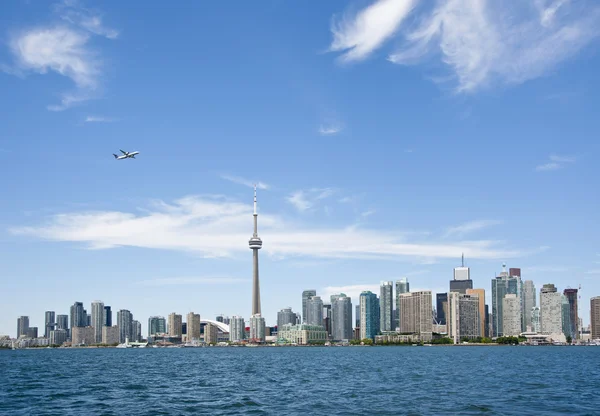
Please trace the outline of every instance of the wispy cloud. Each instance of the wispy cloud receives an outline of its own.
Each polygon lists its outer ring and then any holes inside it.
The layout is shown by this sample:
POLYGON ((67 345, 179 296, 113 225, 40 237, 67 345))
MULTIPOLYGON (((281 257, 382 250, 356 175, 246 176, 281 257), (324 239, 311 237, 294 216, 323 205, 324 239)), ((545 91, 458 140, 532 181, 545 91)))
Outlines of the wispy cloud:
POLYGON ((330 126, 321 125, 318 130, 319 134, 326 136, 329 135, 334 135, 340 132, 341 132, 342 128, 341 125, 328 125, 330 126))
POLYGON ((447 228, 445 233, 445 237, 462 237, 467 234, 481 230, 492 226, 497 225, 502 223, 501 221, 493 220, 475 220, 456 226, 447 228))
POLYGON ((402 33, 401 46, 387 58, 390 62, 405 65, 413 65, 437 56, 450 69, 457 84, 456 92, 472 92, 496 82, 507 84, 518 84, 541 76, 579 52, 600 34, 600 7, 596 1, 584 0, 576 2, 569 0, 507 0, 500 2, 481 0, 442 0, 420 3, 417 9, 414 1, 379 0, 360 11, 352 18, 346 18, 332 26, 333 40, 330 49, 334 51, 347 51, 341 58, 345 61, 356 61, 365 59, 374 50, 380 47, 396 33, 402 33), (416 27, 403 23, 420 21, 416 27))
POLYGON ((117 121, 117 119, 109 117, 99 116, 87 116, 85 120, 86 123, 108 123, 112 122, 117 121))
POLYGON ((159 278, 144 280, 135 283, 145 286, 162 286, 185 285, 201 285, 224 284, 240 283, 249 281, 249 279, 245 279, 228 277, 172 277, 170 278, 159 278))
POLYGON ((376 210, 371 210, 373 209, 369 210, 368 210, 361 213, 361 217, 365 218, 370 216, 376 213, 376 210))
POLYGON ((256 185, 258 189, 266 190, 270 188, 270 185, 260 181, 254 181, 243 178, 238 176, 230 175, 221 175, 221 178, 228 181, 238 184, 253 188, 256 185))
POLYGON ((81 2, 74 0, 67 0, 57 5, 56 10, 61 16, 62 19, 72 24, 80 27, 88 31, 97 35, 103 36, 109 39, 115 39, 119 36, 119 32, 115 29, 104 26, 103 21, 103 17, 100 12, 89 9, 82 6, 81 2))
POLYGON ((590 270, 585 272, 585 274, 596 275, 600 275, 600 269, 596 269, 594 270, 590 270))
POLYGON ((549 162, 536 166, 535 171, 549 171, 561 169, 563 167, 567 164, 576 162, 576 158, 572 156, 549 155, 549 162))
MULTIPOLYGON (((9 230, 12 234, 54 241, 79 242, 92 249, 113 249, 119 247, 137 247, 181 251, 195 253, 205 257, 229 257, 246 253, 248 234, 251 230, 252 205, 233 202, 229 200, 195 196, 188 196, 170 203, 160 201, 152 204, 147 208, 131 212, 115 211, 86 211, 66 213, 52 216, 44 223, 37 226, 15 227, 9 230)), ((261 235, 265 242, 263 249, 269 256, 357 259, 404 260, 447 258, 458 258, 461 253, 472 259, 508 259, 528 255, 533 251, 491 240, 481 240, 450 242, 398 230, 359 228, 355 226, 329 227, 316 227, 303 223, 290 222, 282 219, 285 215, 261 213, 261 235)))
POLYGON ((294 192, 286 198, 288 202, 294 206, 297 210, 302 212, 307 211, 315 207, 318 201, 325 199, 331 196, 335 193, 335 190, 331 188, 314 188, 307 190, 299 190, 294 192))

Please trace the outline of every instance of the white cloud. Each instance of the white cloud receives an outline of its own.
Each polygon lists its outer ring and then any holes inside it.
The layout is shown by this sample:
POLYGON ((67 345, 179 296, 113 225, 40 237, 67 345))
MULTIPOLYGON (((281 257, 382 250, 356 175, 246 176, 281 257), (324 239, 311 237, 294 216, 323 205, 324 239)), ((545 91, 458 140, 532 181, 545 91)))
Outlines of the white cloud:
POLYGON ((298 211, 302 212, 307 211, 313 208, 317 205, 318 201, 325 199, 331 196, 335 193, 335 190, 331 188, 314 188, 307 190, 299 190, 294 192, 289 196, 286 199, 289 203, 293 205, 298 211))
POLYGON ((379 0, 362 10, 352 17, 345 17, 341 19, 334 19, 331 28, 333 40, 329 50, 333 51, 346 51, 340 58, 344 61, 356 61, 365 59, 397 31, 401 23, 414 7, 415 0, 379 0))
POLYGON ((161 286, 184 285, 195 285, 218 284, 225 284, 245 282, 249 282, 249 279, 234 278, 228 277, 174 277, 170 278, 159 278, 144 280, 135 283, 145 286, 161 286))
POLYGON ((252 188, 256 185, 258 189, 266 190, 270 188, 270 185, 260 181, 254 181, 243 178, 238 176, 230 175, 221 175, 221 178, 225 180, 252 188))
POLYGON ((365 218, 372 215, 376 213, 376 211, 374 210, 368 210, 366 211, 365 211, 360 214, 362 216, 360 217, 365 217, 365 218))
POLYGON ((461 237, 469 233, 481 230, 488 227, 496 225, 501 224, 501 221, 493 220, 477 220, 469 222, 456 226, 447 228, 445 235, 445 237, 449 237, 454 236, 461 237))
POLYGON ((342 127, 338 125, 334 125, 328 126, 321 125, 318 131, 320 135, 334 135, 338 133, 342 130, 342 127))
POLYGON ((549 163, 548 163, 536 166, 535 170, 538 171, 547 171, 556 170, 561 168, 561 166, 559 163, 551 162, 549 163))
POLYGON ((575 162, 576 158, 572 156, 549 155, 550 162, 536 166, 535 171, 549 171, 561 169, 566 164, 575 162))
MULTIPOLYGON (((109 211, 89 211, 68 213, 52 216, 45 224, 29 227, 17 227, 10 230, 13 234, 55 241, 79 242, 92 249, 107 249, 119 247, 136 247, 193 252, 205 257, 226 257, 246 253, 248 238, 252 230, 252 204, 244 204, 221 199, 193 196, 188 196, 171 203, 155 202, 147 209, 132 212, 109 211)), ((514 247, 506 248, 500 242, 487 240, 451 242, 440 242, 410 233, 353 227, 314 228, 308 225, 286 222, 276 215, 260 214, 259 227, 264 243, 263 249, 269 256, 294 257, 401 260, 448 258, 458 258, 461 253, 472 259, 507 259, 526 255, 532 252, 514 247)))
POLYGON ((81 7, 78 1, 66 1, 57 7, 57 11, 61 14, 61 18, 66 21, 90 32, 113 40, 119 36, 119 32, 117 30, 109 28, 103 25, 102 16, 100 13, 81 7))
POLYGON ((286 200, 293 205, 297 210, 301 211, 305 211, 312 207, 312 203, 311 203, 306 199, 304 191, 296 191, 290 195, 286 200))
POLYGON ((107 123, 116 121, 116 119, 108 117, 100 116, 87 116, 85 120, 86 123, 100 122, 104 122, 107 123))
POLYGON ((551 161, 561 163, 572 163, 576 161, 576 158, 572 156, 567 156, 551 155, 550 158, 551 161))
POLYGON ((600 34, 600 7, 596 1, 586 0, 575 2, 568 0, 506 0, 501 2, 485 0, 442 0, 420 3, 419 8, 414 10, 414 19, 405 18, 413 11, 414 1, 380 0, 359 12, 355 19, 332 26, 333 42, 330 49, 334 51, 350 50, 342 57, 346 61, 363 59, 401 29, 404 40, 399 48, 388 57, 389 61, 396 64, 411 65, 421 63, 427 57, 439 56, 442 62, 450 68, 457 83, 457 92, 472 92, 496 82, 508 84, 517 84, 543 75, 567 59, 571 58, 600 34), (420 23, 415 27, 401 24, 419 19, 420 23))

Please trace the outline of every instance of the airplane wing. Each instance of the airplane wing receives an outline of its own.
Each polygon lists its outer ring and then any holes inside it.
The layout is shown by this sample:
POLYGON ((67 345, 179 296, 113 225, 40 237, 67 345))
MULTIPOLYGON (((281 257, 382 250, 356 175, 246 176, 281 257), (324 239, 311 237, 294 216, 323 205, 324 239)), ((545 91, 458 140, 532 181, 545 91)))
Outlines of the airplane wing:
POLYGON ((127 153, 129 152, 126 152, 120 149, 121 152, 125 155, 129 154, 127 153))

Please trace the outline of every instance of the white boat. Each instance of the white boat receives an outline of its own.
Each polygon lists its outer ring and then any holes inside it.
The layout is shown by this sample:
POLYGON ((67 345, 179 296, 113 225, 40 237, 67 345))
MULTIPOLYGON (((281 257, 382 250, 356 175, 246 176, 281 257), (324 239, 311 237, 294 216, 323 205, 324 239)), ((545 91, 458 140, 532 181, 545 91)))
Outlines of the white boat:
POLYGON ((148 343, 146 342, 129 342, 128 337, 126 337, 126 339, 125 343, 120 344, 115 347, 118 348, 143 348, 147 347, 148 343))

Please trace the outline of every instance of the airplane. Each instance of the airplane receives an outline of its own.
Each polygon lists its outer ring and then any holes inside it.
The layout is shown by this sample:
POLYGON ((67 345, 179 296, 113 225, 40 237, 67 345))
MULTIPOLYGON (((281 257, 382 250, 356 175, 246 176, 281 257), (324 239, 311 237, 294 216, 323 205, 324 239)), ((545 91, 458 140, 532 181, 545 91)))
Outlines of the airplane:
POLYGON ((132 152, 128 152, 121 150, 120 151, 124 154, 120 156, 116 155, 118 154, 113 154, 114 158, 118 160, 129 158, 131 158, 135 159, 135 155, 139 154, 139 152, 138 151, 132 152))

